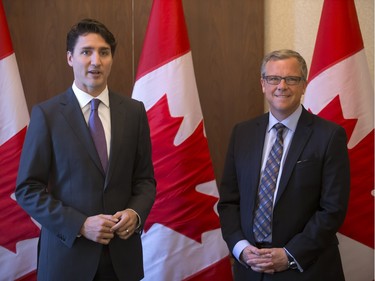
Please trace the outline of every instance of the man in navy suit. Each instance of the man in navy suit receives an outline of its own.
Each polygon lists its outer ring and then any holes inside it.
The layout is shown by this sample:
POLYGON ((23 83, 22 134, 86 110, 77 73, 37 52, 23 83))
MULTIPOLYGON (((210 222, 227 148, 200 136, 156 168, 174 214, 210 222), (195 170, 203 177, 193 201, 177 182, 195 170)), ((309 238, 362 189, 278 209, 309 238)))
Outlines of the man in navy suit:
POLYGON ((220 189, 219 211, 223 236, 235 258, 234 269, 235 280, 326 281, 343 281, 344 277, 336 234, 344 220, 347 208, 350 187, 349 164, 346 133, 342 127, 313 115, 303 108, 300 102, 307 85, 307 69, 305 60, 297 52, 290 50, 281 50, 272 52, 265 56, 261 69, 261 87, 269 106, 269 112, 257 118, 237 124, 233 129, 225 163, 220 189), (270 198, 271 211, 269 217, 271 230, 262 237, 257 234, 261 226, 256 215, 259 211, 261 199, 258 194, 262 175, 265 173, 266 160, 276 137, 276 131, 273 126, 279 122, 285 126, 282 134, 283 148, 280 168, 275 180, 276 189, 270 198))
POLYGON ((100 22, 90 19, 85 19, 74 25, 67 35, 67 60, 74 73, 73 86, 63 93, 35 106, 32 111, 31 118, 22 153, 15 194, 18 202, 41 226, 38 254, 38 280, 44 281, 141 280, 144 274, 140 232, 154 201, 156 192, 151 155, 151 147, 150 134, 146 112, 142 103, 117 94, 107 88, 107 79, 111 70, 116 44, 113 34, 100 22), (108 164, 103 166, 88 127, 91 99, 100 99, 98 113, 104 130, 105 156, 108 164))

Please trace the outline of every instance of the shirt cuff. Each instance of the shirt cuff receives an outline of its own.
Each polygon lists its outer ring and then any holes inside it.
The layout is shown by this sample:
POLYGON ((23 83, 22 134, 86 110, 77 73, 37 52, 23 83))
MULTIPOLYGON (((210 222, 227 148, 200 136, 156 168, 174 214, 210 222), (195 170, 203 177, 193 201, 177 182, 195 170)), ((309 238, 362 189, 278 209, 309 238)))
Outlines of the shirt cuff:
POLYGON ((283 249, 284 249, 288 257, 289 255, 296 263, 299 271, 302 272, 303 272, 303 269, 298 262, 290 252, 284 247, 283 249))
POLYGON ((236 243, 234 247, 232 252, 234 257, 242 264, 247 267, 248 267, 248 265, 241 261, 240 256, 243 251, 247 246, 252 245, 246 240, 240 240, 240 241, 236 243))

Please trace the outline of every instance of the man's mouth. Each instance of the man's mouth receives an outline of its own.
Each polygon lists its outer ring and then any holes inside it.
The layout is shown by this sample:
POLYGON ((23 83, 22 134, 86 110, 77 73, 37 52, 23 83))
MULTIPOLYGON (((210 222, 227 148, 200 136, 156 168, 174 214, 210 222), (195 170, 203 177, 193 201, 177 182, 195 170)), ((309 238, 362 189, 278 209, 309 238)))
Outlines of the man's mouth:
POLYGON ((87 72, 90 74, 97 75, 98 75, 102 72, 94 70, 91 70, 87 72))
POLYGON ((286 94, 274 94, 275 97, 286 98, 290 97, 290 95, 286 94))

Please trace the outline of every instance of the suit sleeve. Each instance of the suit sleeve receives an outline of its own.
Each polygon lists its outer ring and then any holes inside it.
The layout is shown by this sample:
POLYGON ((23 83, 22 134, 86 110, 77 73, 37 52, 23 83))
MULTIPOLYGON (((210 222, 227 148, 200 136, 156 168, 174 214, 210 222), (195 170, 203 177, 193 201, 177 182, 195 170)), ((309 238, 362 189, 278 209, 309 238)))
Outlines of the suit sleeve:
MULTIPOLYGON (((316 186, 320 193, 319 200, 315 211, 305 225, 302 231, 290 239, 290 240, 285 246, 298 262, 305 269, 315 262, 319 255, 332 244, 337 244, 337 239, 335 235, 345 219, 349 197, 350 187, 350 172, 346 133, 342 127, 335 126, 331 133, 327 132, 327 135, 330 135, 327 147, 323 155, 321 161, 321 186, 316 186)), ((314 177, 314 173, 312 170, 310 177, 314 177)), ((298 218, 298 211, 296 215, 298 218)))
POLYGON ((86 217, 75 209, 63 205, 62 202, 53 197, 48 190, 49 177, 51 173, 51 163, 53 158, 52 147, 52 141, 47 120, 41 106, 35 106, 32 111, 30 123, 27 132, 21 156, 19 169, 17 178, 15 194, 19 205, 31 216, 39 222, 44 227, 55 234, 64 243, 69 247, 71 247, 86 217))
POLYGON ((235 155, 236 137, 235 139, 237 125, 233 130, 228 148, 221 182, 219 189, 220 197, 218 205, 218 211, 220 216, 221 228, 224 239, 228 245, 231 252, 238 241, 246 239, 242 231, 241 225, 240 202, 240 192, 238 186, 238 182, 235 164, 235 155))

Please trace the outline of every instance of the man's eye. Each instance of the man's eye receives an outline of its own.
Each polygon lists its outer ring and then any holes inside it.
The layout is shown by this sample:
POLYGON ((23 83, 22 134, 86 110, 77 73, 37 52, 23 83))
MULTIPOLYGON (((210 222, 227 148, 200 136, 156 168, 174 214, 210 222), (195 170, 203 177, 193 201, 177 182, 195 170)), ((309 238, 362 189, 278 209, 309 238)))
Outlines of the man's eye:
POLYGON ((104 51, 101 51, 100 54, 102 56, 109 56, 110 55, 110 51, 106 51, 108 50, 104 51))
POLYGON ((273 82, 275 81, 279 81, 281 79, 278 77, 269 77, 269 80, 273 82))
POLYGON ((294 77, 288 77, 285 79, 289 82, 297 82, 299 79, 300 78, 294 77))

